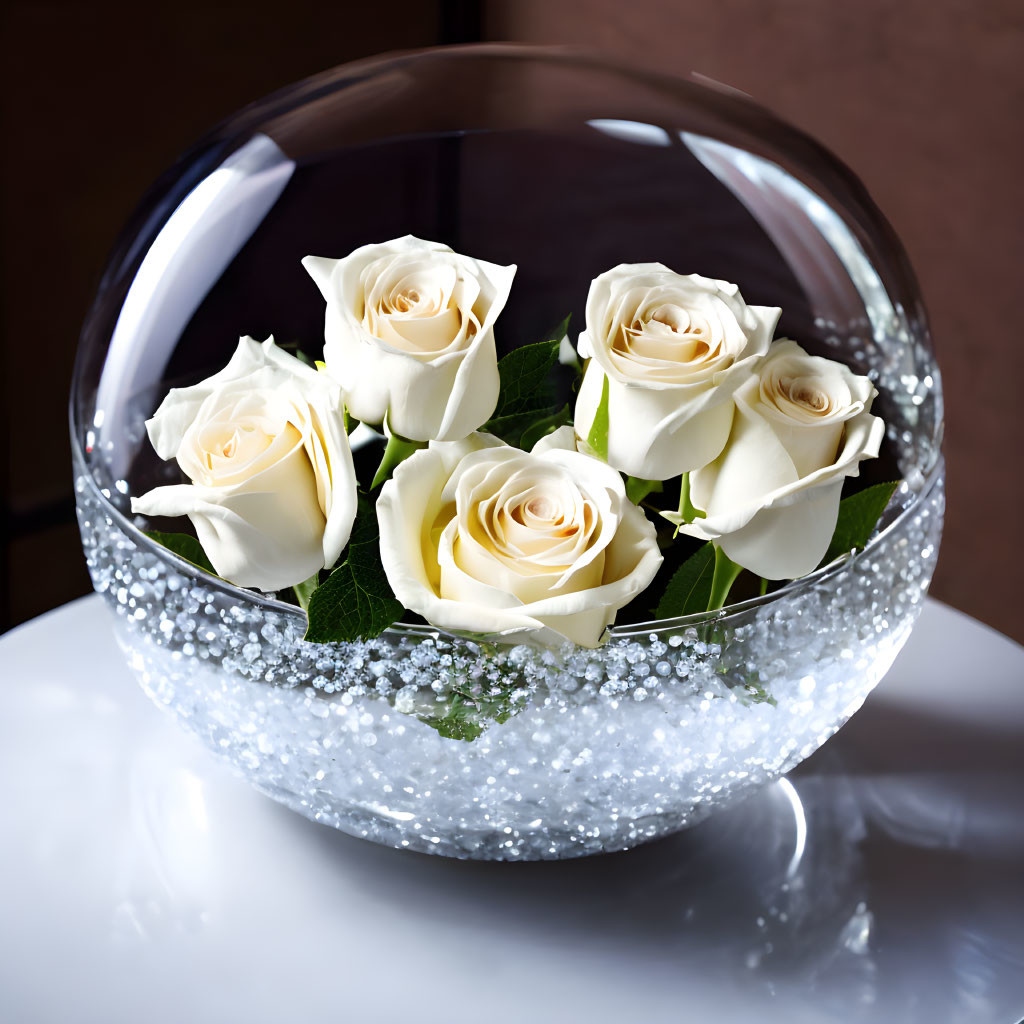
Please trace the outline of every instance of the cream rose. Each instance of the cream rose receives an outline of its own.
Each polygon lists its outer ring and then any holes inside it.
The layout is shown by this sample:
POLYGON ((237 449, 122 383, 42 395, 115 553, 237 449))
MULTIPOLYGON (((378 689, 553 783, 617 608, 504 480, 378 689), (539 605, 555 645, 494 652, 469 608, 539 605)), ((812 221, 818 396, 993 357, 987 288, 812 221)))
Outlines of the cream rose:
POLYGON ((601 461, 558 445, 574 445, 571 432, 550 436, 532 453, 525 453, 481 433, 453 443, 434 443, 404 461, 383 489, 377 503, 381 559, 397 599, 438 627, 556 644, 568 639, 584 646, 596 646, 617 612, 650 584, 662 562, 652 523, 627 499, 620 475, 601 461))
MULTIPOLYGON (((703 540, 714 540, 731 560, 767 579, 792 579, 812 571, 824 556, 836 525, 841 491, 845 477, 858 475, 860 460, 877 456, 884 433, 884 422, 868 412, 876 392, 870 381, 837 362, 808 355, 795 341, 781 340, 774 343, 758 374, 738 389, 735 395, 736 416, 726 448, 714 462, 690 475, 690 495, 693 506, 706 512, 706 518, 680 525, 681 531, 703 540)), ((677 513, 661 513, 677 525, 682 522, 677 513)))
POLYGON ((723 450, 733 417, 732 394, 750 375, 770 344, 781 309, 746 305, 736 285, 695 275, 680 276, 661 264, 621 264, 592 281, 586 306, 586 329, 579 339, 580 356, 590 358, 575 406, 575 427, 580 438, 587 439, 608 382, 608 463, 630 476, 664 481, 707 464, 723 450))
POLYGON ((273 591, 297 584, 336 561, 348 541, 356 509, 356 479, 344 425, 341 394, 334 381, 276 347, 271 337, 262 344, 244 336, 226 368, 193 387, 171 390, 146 426, 153 446, 162 459, 174 458, 192 484, 159 487, 132 501, 132 511, 151 516, 189 516, 207 555, 220 576, 241 586, 273 591))
POLYGON ((460 440, 481 425, 494 412, 500 387, 493 327, 508 298, 516 266, 504 267, 460 255, 444 245, 407 236, 389 242, 363 246, 341 260, 308 256, 302 261, 327 301, 325 329, 325 358, 328 370, 341 385, 350 414, 368 424, 381 425, 387 417, 391 431, 411 440, 460 440))

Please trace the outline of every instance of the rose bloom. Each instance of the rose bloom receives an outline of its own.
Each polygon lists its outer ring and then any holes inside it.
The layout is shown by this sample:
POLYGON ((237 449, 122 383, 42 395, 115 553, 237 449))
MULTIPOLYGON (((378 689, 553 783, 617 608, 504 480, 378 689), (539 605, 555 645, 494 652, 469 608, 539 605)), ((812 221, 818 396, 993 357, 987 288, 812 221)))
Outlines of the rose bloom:
POLYGON ((590 359, 575 406, 576 434, 587 439, 608 381, 608 463, 628 475, 651 480, 666 480, 703 466, 715 458, 725 445, 733 418, 732 393, 753 373, 757 360, 767 352, 781 309, 746 305, 736 285, 695 275, 678 275, 662 264, 621 264, 592 281, 586 307, 586 331, 579 337, 579 355, 590 359))
POLYGON ((297 584, 336 562, 348 540, 356 510, 356 479, 344 424, 341 394, 334 381, 276 347, 271 337, 262 344, 244 336, 226 368, 193 387, 171 390, 146 426, 153 447, 163 460, 173 458, 193 483, 159 487, 132 501, 132 511, 150 516, 189 515, 205 553, 220 576, 240 586, 272 591, 297 584))
POLYGON ((307 256, 302 261, 327 301, 325 328, 325 358, 328 370, 341 385, 349 412, 364 423, 381 426, 387 416, 391 432, 412 440, 459 440, 480 426, 494 411, 500 389, 493 327, 508 298, 516 266, 503 267, 457 254, 445 245, 408 236, 384 243, 363 246, 341 260, 307 256))
POLYGON ((521 639, 551 645, 568 641, 595 647, 617 612, 650 584, 662 562, 652 522, 626 496, 620 474, 605 464, 575 450, 572 428, 563 428, 525 453, 482 433, 457 442, 432 444, 400 464, 377 500, 381 558, 394 594, 406 606, 440 628, 521 639))
MULTIPOLYGON (((707 516, 680 526, 680 531, 704 540, 714 540, 731 560, 767 579, 794 579, 815 569, 825 554, 836 525, 844 478, 859 475, 859 461, 877 456, 884 433, 884 422, 868 411, 877 392, 870 381, 837 362, 808 355, 795 341, 775 341, 758 374, 736 391, 736 416, 726 448, 713 463, 690 474, 690 501, 707 516)), ((671 522, 682 523, 677 513, 662 512, 671 522)))

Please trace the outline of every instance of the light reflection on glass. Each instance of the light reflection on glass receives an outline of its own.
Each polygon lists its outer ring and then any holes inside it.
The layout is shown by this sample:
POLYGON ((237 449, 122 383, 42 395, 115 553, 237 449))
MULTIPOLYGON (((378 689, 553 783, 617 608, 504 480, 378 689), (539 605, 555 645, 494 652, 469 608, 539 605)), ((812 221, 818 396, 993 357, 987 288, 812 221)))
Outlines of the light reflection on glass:
POLYGON ((100 441, 110 452, 114 476, 123 476, 132 456, 127 446, 107 443, 124 437, 128 412, 119 397, 138 393, 144 382, 160 376, 190 318, 211 287, 275 204, 296 167, 267 135, 255 135, 194 188, 169 217, 148 250, 129 289, 112 335, 97 394, 95 426, 100 432, 100 441))
POLYGON ((588 126, 608 136, 624 141, 644 145, 666 147, 672 145, 672 139, 668 132, 662 127, 638 121, 619 119, 592 119, 585 122, 588 126))
POLYGON ((794 851, 786 871, 786 878, 791 879, 797 875, 801 864, 806 846, 807 834, 807 824, 803 806, 796 790, 792 783, 786 778, 780 778, 776 784, 780 791, 785 795, 793 810, 795 827, 794 844, 794 851))

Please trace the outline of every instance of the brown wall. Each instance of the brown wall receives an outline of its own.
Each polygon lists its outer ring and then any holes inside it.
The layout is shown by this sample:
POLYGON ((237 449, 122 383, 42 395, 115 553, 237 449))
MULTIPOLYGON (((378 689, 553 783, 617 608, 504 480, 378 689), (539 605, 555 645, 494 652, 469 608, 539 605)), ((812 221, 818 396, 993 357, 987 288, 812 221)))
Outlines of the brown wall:
POLYGON ((1024 164, 1024 6, 1012 0, 678 0, 490 0, 485 27, 488 38, 543 43, 569 43, 601 49, 666 72, 696 71, 742 90, 825 143, 857 172, 904 242, 923 288, 944 380, 947 414, 948 505, 946 530, 933 594, 1024 642, 1024 390, 1024 208, 1021 169, 1024 164))

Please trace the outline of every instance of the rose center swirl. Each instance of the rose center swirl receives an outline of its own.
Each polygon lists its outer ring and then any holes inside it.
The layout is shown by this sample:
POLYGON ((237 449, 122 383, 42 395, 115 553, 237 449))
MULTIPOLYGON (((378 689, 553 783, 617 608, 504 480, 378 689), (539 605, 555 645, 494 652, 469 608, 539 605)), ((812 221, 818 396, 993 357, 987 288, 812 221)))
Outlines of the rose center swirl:
POLYGON ((638 307, 628 320, 623 321, 612 342, 613 353, 647 372, 663 372, 674 367, 701 366, 718 359, 721 354, 721 342, 708 319, 676 303, 663 302, 648 308, 638 307))
POLYGON ((214 474, 235 466, 248 464, 266 452, 274 443, 276 432, 268 432, 262 424, 248 420, 236 422, 219 422, 211 424, 201 431, 198 441, 201 462, 207 471, 214 474))
POLYGON ((787 412, 787 405, 817 417, 827 417, 835 411, 836 403, 830 393, 818 378, 807 376, 799 376, 779 375, 773 383, 772 392, 779 397, 772 403, 782 412, 787 412))
POLYGON ((558 479, 528 482, 515 474, 495 494, 480 502, 468 519, 473 537, 491 556, 525 574, 560 574, 577 561, 593 541, 598 516, 593 501, 571 481, 558 479))

